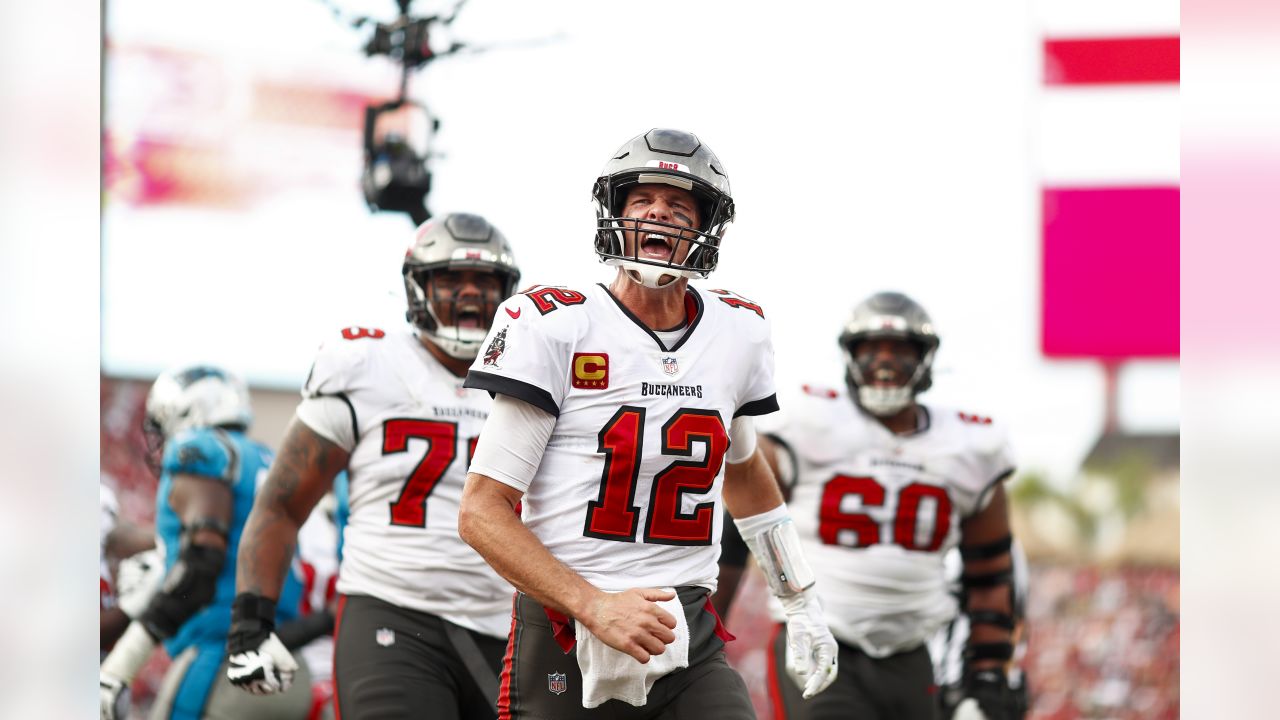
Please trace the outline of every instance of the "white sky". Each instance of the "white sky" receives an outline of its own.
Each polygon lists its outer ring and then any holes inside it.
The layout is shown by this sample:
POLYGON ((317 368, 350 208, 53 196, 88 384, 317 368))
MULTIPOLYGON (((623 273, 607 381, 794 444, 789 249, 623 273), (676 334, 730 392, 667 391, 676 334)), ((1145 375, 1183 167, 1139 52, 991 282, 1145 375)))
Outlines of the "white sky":
MULTIPOLYGON (((695 131, 719 155, 729 173, 740 218, 727 233, 720 268, 703 287, 727 287, 763 304, 774 326, 780 385, 842 382, 835 337, 851 305, 879 289, 903 290, 927 306, 943 336, 927 401, 991 415, 1008 426, 1022 465, 1063 481, 1073 472, 1102 427, 1102 372, 1093 362, 1049 362, 1039 356, 1039 187, 1043 178, 1087 179, 1091 171, 1074 146, 1106 159, 1098 178, 1177 181, 1177 90, 1099 99, 1107 115, 1154 117, 1153 123, 1089 123, 1088 95, 1045 98, 1040 85, 1039 42, 1047 23, 1074 29, 1094 24, 1046 11, 1047 3, 834 3, 805 0, 770 6, 728 2, 655 0, 644 4, 470 0, 452 34, 477 45, 554 37, 554 42, 448 59, 420 74, 414 90, 442 119, 431 208, 484 213, 511 238, 527 282, 579 285, 611 278, 592 253, 591 184, 608 155, 626 139, 654 125, 695 131), (1057 106, 1083 123, 1045 120, 1047 109, 1057 106), (1127 147, 1137 147, 1131 169, 1115 159, 1127 147)), ((402 323, 399 264, 412 227, 404 215, 369 216, 358 190, 359 138, 354 132, 274 135, 260 130, 231 140, 232 152, 270 157, 284 179, 245 213, 171 207, 138 209, 109 201, 103 215, 103 365, 108 373, 147 377, 170 365, 202 358, 240 370, 260 385, 292 388, 301 383, 320 338, 340 326, 402 323)), ((188 8, 158 0, 112 0, 104 21, 115 43, 146 42, 223 56, 225 79, 331 77, 338 86, 393 95, 396 76, 385 59, 367 59, 358 51, 365 33, 343 29, 318 0, 232 1, 205 6, 206 16, 192 22, 188 8)), ((1133 430, 1176 430, 1179 419, 1179 372, 1174 362, 1143 362, 1125 368, 1120 391, 1122 425, 1133 430)), ((117 67, 104 94, 109 126, 155 125, 157 108, 125 102, 146 97, 147 80, 117 67)), ((238 128, 235 107, 202 119, 198 129, 215 137, 238 128)), ((1176 2, 1147 2, 1158 31, 1176 28, 1176 2)), ((340 2, 340 6, 391 18, 393 1, 340 2)), ((1126 15, 1116 28, 1140 29, 1144 23, 1126 15)))

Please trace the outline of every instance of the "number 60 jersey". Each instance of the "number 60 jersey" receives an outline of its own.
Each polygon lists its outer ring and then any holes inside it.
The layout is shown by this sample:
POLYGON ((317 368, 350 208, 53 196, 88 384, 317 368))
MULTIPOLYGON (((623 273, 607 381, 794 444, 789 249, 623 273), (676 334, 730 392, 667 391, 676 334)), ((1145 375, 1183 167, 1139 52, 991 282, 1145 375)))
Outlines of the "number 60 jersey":
POLYGON ((735 416, 764 414, 777 409, 769 326, 760 307, 727 291, 686 290, 684 332, 655 333, 644 326, 601 285, 581 291, 540 286, 508 299, 499 309, 485 346, 468 375, 467 385, 515 397, 556 416, 554 429, 532 482, 494 477, 524 492, 523 521, 553 555, 596 587, 612 592, 635 587, 716 586, 722 516, 721 492, 729 426, 735 416))
POLYGON ((921 427, 909 435, 895 435, 856 405, 847 392, 807 386, 788 403, 787 418, 776 416, 760 424, 760 430, 782 443, 783 481, 793 483, 789 504, 805 553, 817 576, 816 588, 833 634, 843 642, 860 647, 871 657, 883 657, 915 647, 932 636, 958 610, 944 574, 944 555, 959 543, 961 522, 988 505, 994 485, 1013 473, 1013 461, 1002 429, 987 418, 921 405, 921 427))
POLYGON ((350 516, 343 537, 343 557, 337 585, 339 593, 369 595, 404 608, 429 613, 459 625, 497 638, 508 634, 512 590, 457 533, 459 505, 470 457, 492 401, 485 393, 461 388, 462 380, 443 367, 408 329, 396 332, 352 327, 322 344, 303 390, 303 397, 336 396, 346 401, 351 417, 315 418, 309 414, 303 419, 313 430, 350 451, 348 464, 350 516))

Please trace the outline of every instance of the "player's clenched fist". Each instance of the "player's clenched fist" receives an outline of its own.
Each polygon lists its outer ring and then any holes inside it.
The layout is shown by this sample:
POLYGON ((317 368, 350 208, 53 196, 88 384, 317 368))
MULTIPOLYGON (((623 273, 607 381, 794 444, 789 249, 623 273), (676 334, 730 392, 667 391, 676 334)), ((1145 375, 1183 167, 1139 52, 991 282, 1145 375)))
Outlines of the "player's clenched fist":
POLYGON ((286 691, 291 685, 298 666, 291 654, 274 632, 275 602, 267 598, 243 592, 234 599, 232 611, 232 625, 228 639, 228 678, 231 683, 255 695, 271 694, 286 691))
POLYGON ((579 619, 590 632, 608 645, 633 657, 641 663, 647 663, 652 655, 663 654, 667 645, 675 641, 676 618, 655 603, 674 599, 674 592, 655 588, 643 588, 614 593, 605 593, 592 605, 587 617, 579 619))

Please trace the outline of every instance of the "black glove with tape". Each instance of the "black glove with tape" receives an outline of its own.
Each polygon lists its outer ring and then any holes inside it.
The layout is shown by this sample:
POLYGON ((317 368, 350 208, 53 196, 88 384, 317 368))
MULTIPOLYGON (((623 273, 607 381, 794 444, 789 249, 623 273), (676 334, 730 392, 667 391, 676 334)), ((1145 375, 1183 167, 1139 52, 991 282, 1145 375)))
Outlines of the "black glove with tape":
POLYGON ((259 695, 288 691, 299 665, 274 631, 275 601, 252 593, 241 593, 234 599, 232 607, 232 623, 228 638, 228 678, 231 683, 252 694, 259 695))

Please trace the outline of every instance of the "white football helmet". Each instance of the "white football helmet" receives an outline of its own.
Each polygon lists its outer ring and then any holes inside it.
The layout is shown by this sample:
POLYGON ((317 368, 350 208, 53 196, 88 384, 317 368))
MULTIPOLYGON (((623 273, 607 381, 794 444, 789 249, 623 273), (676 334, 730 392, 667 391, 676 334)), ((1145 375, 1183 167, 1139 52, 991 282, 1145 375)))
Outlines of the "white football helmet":
POLYGON ((734 218, 734 204, 731 197, 728 177, 716 155, 692 133, 669 129, 653 129, 628 141, 607 161, 592 191, 597 216, 596 251, 603 263, 622 268, 631 279, 651 288, 663 287, 680 277, 703 279, 717 266, 719 245, 726 227, 734 218), (661 183, 681 188, 692 193, 698 205, 700 225, 691 229, 677 224, 643 220, 647 226, 657 225, 665 229, 645 232, 667 238, 671 243, 672 254, 666 261, 640 258, 639 241, 631 254, 625 252, 624 230, 639 230, 640 219, 623 217, 623 205, 631 188, 643 183, 661 183), (674 262, 681 241, 692 245, 683 262, 674 262))
POLYGON ((931 387, 931 365, 940 342, 931 320, 923 307, 904 294, 896 292, 879 292, 858 304, 854 309, 839 338, 847 366, 846 381, 858 404, 873 415, 887 417, 896 414, 913 401, 914 397, 931 387), (906 340, 917 344, 920 349, 920 362, 908 372, 908 380, 900 387, 876 387, 865 384, 867 369, 860 366, 855 357, 855 348, 863 340, 890 338, 906 340))
POLYGON ((211 365, 197 365, 164 372, 157 378, 148 394, 145 407, 144 429, 149 461, 158 468, 159 454, 166 440, 182 430, 198 427, 224 427, 248 430, 253 418, 249 393, 246 383, 236 375, 211 365))
POLYGON ((407 300, 406 318, 424 335, 451 357, 466 360, 474 359, 485 338, 499 304, 514 293, 520 274, 510 245, 502 233, 481 216, 473 214, 455 213, 430 220, 419 226, 407 251, 402 268, 407 300), (461 312, 458 295, 443 301, 451 306, 448 313, 442 314, 436 306, 440 301, 429 296, 435 274, 466 270, 484 271, 497 276, 500 282, 500 297, 480 298, 476 328, 442 324, 442 317, 452 318, 455 323, 461 312))
POLYGON ((167 438, 184 429, 215 426, 236 427, 247 430, 253 419, 248 388, 245 382, 234 374, 210 365, 197 365, 161 374, 152 386, 146 401, 146 423, 153 426, 167 438))

